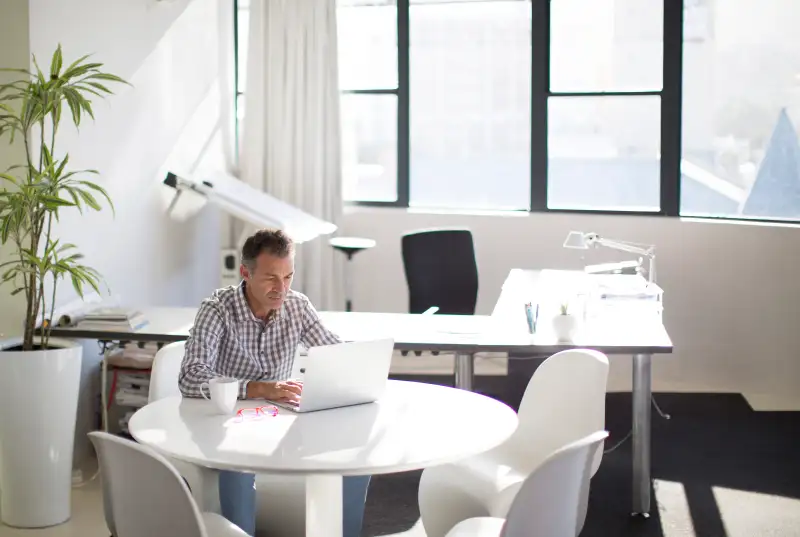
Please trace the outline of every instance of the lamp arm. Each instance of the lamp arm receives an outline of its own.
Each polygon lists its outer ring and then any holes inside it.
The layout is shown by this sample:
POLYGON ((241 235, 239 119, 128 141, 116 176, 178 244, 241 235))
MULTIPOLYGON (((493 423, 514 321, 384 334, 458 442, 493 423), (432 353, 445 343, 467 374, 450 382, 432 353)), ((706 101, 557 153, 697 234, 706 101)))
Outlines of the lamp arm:
POLYGON ((652 259, 655 255, 653 247, 645 248, 625 243, 598 237, 595 241, 595 243, 612 249, 646 256, 652 259))
POLYGON ((655 247, 651 246, 646 248, 622 242, 597 237, 594 241, 595 244, 602 245, 609 248, 631 253, 647 256, 649 260, 648 281, 652 284, 655 280, 655 247))

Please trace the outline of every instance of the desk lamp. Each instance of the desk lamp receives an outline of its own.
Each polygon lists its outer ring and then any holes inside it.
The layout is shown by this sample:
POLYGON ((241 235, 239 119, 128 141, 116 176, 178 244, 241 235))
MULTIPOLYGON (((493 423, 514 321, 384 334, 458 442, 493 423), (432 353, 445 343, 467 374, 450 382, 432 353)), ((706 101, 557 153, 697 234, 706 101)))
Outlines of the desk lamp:
MULTIPOLYGON (((585 250, 594 247, 603 246, 620 251, 632 253, 648 257, 649 262, 648 275, 648 283, 655 283, 655 246, 603 238, 596 233, 591 232, 587 233, 576 231, 570 231, 562 247, 568 248, 585 250)), ((655 398, 651 393, 651 402, 661 417, 667 420, 671 419, 671 416, 663 411, 656 402, 655 398)), ((625 437, 616 444, 607 450, 607 452, 613 451, 633 435, 631 430, 625 437)), ((634 369, 634 375, 642 375, 640 369, 635 364, 634 369)), ((647 375, 650 375, 649 370, 647 375)))
POLYGON ((596 233, 591 232, 587 233, 576 231, 570 231, 562 247, 576 249, 588 249, 592 247, 604 246, 613 249, 636 254, 647 257, 649 261, 648 276, 648 283, 655 283, 655 246, 603 238, 596 233))

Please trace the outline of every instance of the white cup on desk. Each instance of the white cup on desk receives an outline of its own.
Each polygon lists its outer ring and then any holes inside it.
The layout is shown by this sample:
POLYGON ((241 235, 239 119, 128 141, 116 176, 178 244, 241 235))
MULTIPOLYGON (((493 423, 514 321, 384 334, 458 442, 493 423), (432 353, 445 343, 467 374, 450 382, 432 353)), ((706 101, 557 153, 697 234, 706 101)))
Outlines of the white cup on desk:
POLYGON ((239 389, 239 383, 237 379, 226 377, 217 377, 201 384, 200 389, 200 393, 206 400, 210 400, 221 414, 229 415, 233 413, 237 402, 239 389), (209 396, 206 395, 206 389, 209 393, 209 396))

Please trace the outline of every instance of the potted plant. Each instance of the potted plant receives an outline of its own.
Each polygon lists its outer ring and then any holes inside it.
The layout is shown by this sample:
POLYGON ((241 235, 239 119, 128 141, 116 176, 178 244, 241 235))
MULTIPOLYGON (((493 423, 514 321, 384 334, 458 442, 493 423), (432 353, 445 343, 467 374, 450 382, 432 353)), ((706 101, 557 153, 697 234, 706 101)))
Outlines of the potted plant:
POLYGON ((101 210, 100 199, 112 203, 104 188, 87 179, 94 170, 69 170, 69 155, 56 152, 62 119, 69 118, 76 129, 87 116, 94 118, 91 99, 112 94, 107 85, 124 82, 120 77, 101 71, 102 64, 90 62, 87 55, 65 66, 60 45, 52 56, 49 72, 42 72, 33 56, 34 72, 21 69, 1 69, 21 75, 19 79, 0 85, 0 137, 11 143, 22 141, 24 152, 19 162, 0 173, 0 244, 10 246, 11 257, 0 264, 0 285, 12 286, 11 294, 25 293, 24 325, 21 338, 0 342, 0 513, 5 524, 20 527, 41 527, 59 524, 69 520, 74 436, 83 347, 75 342, 52 339, 50 333, 59 283, 67 279, 81 298, 85 289, 98 290, 101 278, 95 270, 85 265, 75 245, 56 237, 54 227, 61 211, 71 208, 101 210))
POLYGON ((559 341, 570 341, 574 336, 578 326, 578 318, 569 312, 569 301, 563 301, 560 305, 558 314, 554 316, 552 321, 554 333, 559 341))

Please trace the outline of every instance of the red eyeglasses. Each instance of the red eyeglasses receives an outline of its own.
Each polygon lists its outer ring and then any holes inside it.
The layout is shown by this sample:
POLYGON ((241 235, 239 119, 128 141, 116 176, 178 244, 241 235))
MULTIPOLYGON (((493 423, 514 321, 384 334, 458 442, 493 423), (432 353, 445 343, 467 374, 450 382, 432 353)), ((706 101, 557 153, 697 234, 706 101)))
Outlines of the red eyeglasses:
POLYGON ((237 417, 243 419, 257 419, 261 417, 269 416, 274 417, 278 415, 278 408, 274 406, 271 405, 267 406, 262 406, 254 408, 244 408, 237 411, 237 417))

